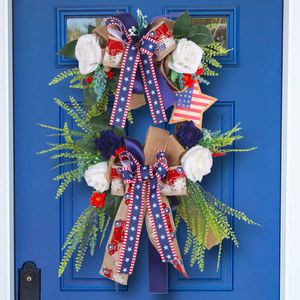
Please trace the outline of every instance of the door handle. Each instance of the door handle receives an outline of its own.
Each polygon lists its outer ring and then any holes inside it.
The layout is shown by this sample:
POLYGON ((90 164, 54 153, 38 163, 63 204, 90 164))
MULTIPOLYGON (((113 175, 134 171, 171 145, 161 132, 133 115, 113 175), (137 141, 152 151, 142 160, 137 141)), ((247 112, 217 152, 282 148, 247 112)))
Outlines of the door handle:
POLYGON ((40 300, 41 288, 41 270, 37 267, 35 263, 31 261, 28 261, 23 264, 22 268, 19 269, 19 295, 18 299, 21 300, 40 300))

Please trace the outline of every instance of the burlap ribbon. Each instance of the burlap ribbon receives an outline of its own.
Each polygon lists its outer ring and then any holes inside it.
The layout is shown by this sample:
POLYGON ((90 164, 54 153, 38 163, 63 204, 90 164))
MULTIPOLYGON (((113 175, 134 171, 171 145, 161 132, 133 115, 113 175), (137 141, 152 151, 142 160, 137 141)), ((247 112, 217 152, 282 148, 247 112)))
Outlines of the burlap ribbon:
POLYGON ((160 192, 160 181, 167 173, 168 169, 167 160, 169 159, 171 163, 177 163, 181 154, 184 150, 177 141, 177 147, 172 147, 167 150, 169 145, 176 144, 167 131, 151 126, 148 132, 144 149, 145 161, 143 166, 139 163, 131 153, 125 152, 120 155, 122 163, 120 170, 123 176, 126 187, 124 196, 114 220, 114 224, 107 245, 104 260, 100 272, 104 276, 121 284, 127 285, 128 276, 132 273, 137 252, 137 249, 140 236, 140 232, 144 218, 146 223, 146 227, 149 239, 161 257, 162 261, 172 263, 175 268, 185 276, 187 276, 182 260, 175 233, 175 228, 170 205, 167 197, 160 192), (160 145, 162 147, 162 151, 157 152, 160 145), (154 145, 155 136, 159 138, 154 145), (163 144, 159 137, 164 139, 163 144))
MULTIPOLYGON (((133 191, 135 187, 136 182, 133 184, 134 177, 138 176, 136 170, 132 170, 130 166, 130 160, 125 159, 124 163, 128 172, 128 176, 133 176, 130 180, 130 184, 126 183, 124 196, 114 220, 114 225, 109 237, 102 266, 100 272, 104 276, 121 284, 126 285, 128 280, 128 276, 132 273, 133 267, 126 270, 125 272, 121 270, 124 266, 122 263, 124 256, 125 245, 125 232, 126 228, 130 230, 129 222, 127 221, 132 209, 130 197, 128 195, 134 195, 133 191)), ((143 165, 152 166, 152 172, 157 166, 157 159, 156 154, 160 148, 166 154, 164 160, 166 159, 170 168, 171 169, 178 165, 181 157, 185 150, 176 139, 165 130, 150 126, 147 133, 143 151, 145 159, 143 165)), ((164 209, 160 213, 165 215, 168 223, 163 225, 166 227, 172 239, 175 259, 170 261, 177 270, 185 276, 186 272, 183 264, 174 229, 174 223, 170 206, 169 201, 165 194, 159 193, 159 206, 164 209)), ((139 204, 143 203, 143 210, 140 212, 145 220, 148 236, 151 243, 155 248, 158 253, 161 253, 157 241, 157 237, 151 219, 151 212, 147 208, 147 204, 153 204, 149 198, 149 192, 150 172, 149 178, 141 181, 143 185, 148 185, 139 204)), ((220 242, 215 236, 210 228, 207 240, 206 248, 209 249, 220 242)), ((149 169, 148 166, 145 171, 148 175, 149 169)), ((143 167, 140 164, 139 168, 143 167)), ((141 175, 142 172, 137 172, 141 175)), ((130 159, 133 160, 132 156, 130 159)))

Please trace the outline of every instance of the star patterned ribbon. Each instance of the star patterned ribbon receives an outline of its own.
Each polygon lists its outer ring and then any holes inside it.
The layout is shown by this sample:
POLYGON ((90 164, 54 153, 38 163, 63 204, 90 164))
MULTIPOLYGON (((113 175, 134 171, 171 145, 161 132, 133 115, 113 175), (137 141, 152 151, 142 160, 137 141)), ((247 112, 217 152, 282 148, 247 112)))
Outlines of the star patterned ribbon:
POLYGON ((106 19, 106 25, 108 29, 115 26, 120 29, 123 34, 122 38, 125 44, 125 48, 115 98, 110 121, 110 124, 119 127, 124 127, 126 122, 130 101, 131 101, 134 84, 138 68, 141 72, 144 89, 145 94, 149 105, 152 118, 155 124, 165 122, 167 121, 162 95, 157 77, 156 69, 153 62, 153 55, 157 45, 156 32, 152 30, 145 35, 139 40, 132 36, 130 34, 123 22, 118 17, 110 17, 106 19))
POLYGON ((127 194, 125 194, 125 199, 129 202, 128 207, 128 211, 122 247, 120 253, 117 271, 124 274, 132 274, 136 258, 143 221, 146 210, 149 215, 156 245, 162 261, 167 262, 177 261, 177 257, 173 242, 174 236, 174 232, 170 232, 168 228, 167 215, 171 213, 169 208, 164 207, 162 201, 160 191, 160 182, 161 178, 165 177, 168 171, 168 167, 165 152, 159 151, 156 156, 157 162, 152 166, 142 166, 134 157, 130 152, 126 151, 120 154, 120 158, 123 167, 120 167, 119 171, 122 175, 124 182, 129 184, 129 189, 127 194))

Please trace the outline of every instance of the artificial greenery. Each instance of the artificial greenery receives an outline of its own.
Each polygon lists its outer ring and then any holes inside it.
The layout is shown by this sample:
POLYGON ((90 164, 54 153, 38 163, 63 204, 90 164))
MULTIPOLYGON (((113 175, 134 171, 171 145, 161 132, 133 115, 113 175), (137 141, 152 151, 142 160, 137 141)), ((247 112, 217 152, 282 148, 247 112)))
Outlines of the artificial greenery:
MULTIPOLYGON (((39 126, 54 131, 48 136, 60 139, 58 143, 48 143, 49 148, 42 150, 38 154, 49 154, 51 158, 59 161, 52 169, 59 169, 60 174, 54 177, 54 180, 59 182, 56 198, 61 196, 71 182, 81 180, 86 170, 92 165, 104 160, 101 154, 97 149, 94 141, 100 137, 103 131, 113 129, 118 136, 125 136, 124 130, 112 127, 109 123, 110 116, 107 111, 110 100, 116 93, 120 69, 105 68, 101 63, 95 71, 88 74, 80 74, 79 69, 74 68, 61 72, 50 81, 50 87, 69 79, 69 88, 83 90, 83 100, 81 104, 73 97, 69 97, 68 102, 57 98, 53 100, 60 109, 71 117, 73 124, 71 130, 66 122, 60 127, 42 124, 39 126)), ((185 254, 190 254, 190 266, 197 264, 200 270, 204 270, 205 251, 209 248, 208 236, 213 235, 219 247, 217 262, 217 269, 219 268, 222 251, 222 244, 225 239, 231 239, 236 247, 239 244, 232 227, 230 217, 234 217, 249 224, 258 225, 243 213, 225 204, 206 191, 197 183, 187 180, 188 195, 179 197, 177 212, 175 219, 176 228, 182 219, 186 225, 186 241, 184 249, 185 254)), ((111 220, 115 219, 122 197, 112 195, 110 191, 106 191, 104 206, 98 208, 90 206, 84 210, 75 223, 67 237, 62 249, 63 253, 57 275, 62 276, 70 259, 74 255, 75 270, 79 272, 88 250, 93 257, 96 247, 102 243, 111 220)), ((175 21, 173 35, 176 40, 186 38, 193 41, 205 50, 202 61, 202 75, 199 69, 196 74, 180 74, 172 70, 168 76, 172 83, 180 90, 184 88, 188 80, 197 81, 208 84, 207 76, 218 76, 217 69, 222 67, 217 58, 229 52, 221 44, 213 41, 212 31, 215 27, 211 24, 207 25, 193 24, 187 11, 175 21)), ((214 154, 225 154, 229 152, 240 152, 249 151, 256 148, 240 149, 231 149, 232 144, 243 137, 237 134, 241 129, 238 123, 234 128, 224 133, 218 131, 212 132, 206 129, 202 129, 203 137, 198 144, 209 149, 214 154)), ((133 36, 142 35, 148 25, 146 16, 138 9, 137 14, 138 28, 130 28, 129 33, 133 36)), ((75 50, 77 39, 67 44, 59 51, 60 55, 75 58, 75 50)), ((129 110, 127 118, 129 123, 133 124, 133 116, 129 110)), ((89 26, 89 34, 96 28, 89 26)))
MULTIPOLYGON (((222 64, 218 61, 218 57, 222 56, 227 55, 230 50, 223 47, 222 43, 214 42, 212 32, 214 29, 214 24, 205 25, 197 24, 192 24, 192 20, 188 12, 185 12, 176 20, 174 26, 173 31, 173 35, 175 39, 187 38, 187 39, 191 40, 197 44, 202 48, 204 52, 202 60, 202 67, 203 73, 201 75, 193 74, 191 75, 193 80, 208 85, 210 81, 205 77, 213 77, 219 75, 216 69, 222 68, 222 64)), ((184 81, 184 74, 180 74, 173 70, 171 70, 168 75, 168 77, 172 83, 178 90, 182 90, 186 85, 184 81)))
POLYGON ((119 207, 123 198, 124 197, 120 196, 112 195, 110 191, 107 191, 106 197, 105 200, 105 208, 107 213, 111 219, 114 219, 117 213, 119 207))
POLYGON ((102 66, 98 66, 98 68, 96 69, 93 82, 94 86, 94 90, 97 96, 97 102, 101 101, 101 100, 106 88, 106 84, 107 82, 106 80, 107 76, 104 70, 104 67, 102 66))
POLYGON ((68 43, 62 48, 59 50, 58 54, 62 56, 68 57, 74 59, 76 58, 75 53, 75 49, 77 42, 77 40, 74 40, 68 43))
MULTIPOLYGON (((222 67, 221 63, 217 60, 218 57, 227 55, 230 50, 223 47, 224 46, 220 43, 214 42, 203 47, 204 53, 202 60, 203 70, 203 76, 209 76, 214 77, 219 75, 219 73, 214 69, 218 68, 217 69, 223 68, 222 67)), ((202 82, 206 84, 210 83, 207 80, 203 79, 202 80, 202 82)))
POLYGON ((199 24, 192 24, 191 19, 188 12, 186 10, 181 16, 176 19, 173 30, 173 35, 175 39, 187 38, 187 39, 191 40, 197 44, 201 46, 202 46, 213 43, 213 38, 211 32, 206 26, 199 24))
POLYGON ((147 28, 148 24, 147 20, 148 16, 147 15, 143 15, 142 11, 139 9, 137 9, 137 20, 138 26, 137 30, 139 35, 141 36, 144 30, 147 28))
POLYGON ((90 206, 84 210, 75 223, 71 230, 67 236, 64 244, 62 248, 63 254, 59 267, 58 272, 58 276, 61 277, 65 270, 73 254, 75 254, 75 269, 77 273, 80 270, 84 259, 89 248, 90 250, 90 255, 93 256, 95 252, 95 248, 97 245, 100 247, 110 222, 110 219, 105 212, 105 208, 97 208, 90 206))
POLYGON ((133 124, 134 122, 133 116, 131 111, 128 111, 127 118, 127 119, 129 123, 129 124, 133 124))
MULTIPOLYGON (((64 171, 59 175, 54 177, 54 180, 60 182, 56 195, 56 199, 60 197, 68 186, 68 185, 74 181, 79 181, 83 176, 86 169, 90 166, 102 161, 104 161, 100 153, 96 148, 93 141, 100 136, 101 131, 113 128, 108 123, 109 115, 105 112, 91 118, 88 115, 87 111, 72 97, 69 97, 70 103, 68 104, 59 99, 54 99, 55 103, 69 115, 71 116, 78 130, 70 130, 67 123, 64 123, 63 128, 43 124, 39 124, 40 126, 58 132, 50 136, 59 136, 60 140, 59 143, 49 143, 50 148, 38 152, 38 154, 46 154, 54 152, 59 152, 50 156, 53 159, 59 159, 59 163, 55 168, 71 165, 73 169, 64 171)), ((117 130, 116 133, 122 135, 124 131, 117 130)))
POLYGON ((80 79, 83 76, 80 73, 78 68, 76 66, 75 68, 69 69, 59 73, 49 82, 49 86, 55 85, 56 84, 66 79, 71 77, 73 78, 79 76, 80 79))
POLYGON ((216 198, 206 191, 197 183, 187 180, 188 195, 180 197, 181 201, 177 209, 177 213, 180 218, 176 218, 177 227, 181 218, 186 224, 186 242, 184 252, 186 254, 190 252, 190 265, 193 266, 196 262, 201 272, 204 271, 205 263, 205 252, 208 245, 207 240, 209 232, 213 233, 219 248, 217 263, 217 270, 219 267, 221 258, 222 244, 224 239, 231 239, 237 248, 239 244, 238 241, 227 216, 232 216, 251 225, 259 225, 248 217, 242 212, 230 207, 216 198))
POLYGON ((203 137, 200 141, 200 145, 204 147, 209 149, 212 153, 225 154, 229 152, 246 152, 251 151, 256 149, 256 147, 241 149, 231 148, 227 148, 225 147, 232 146, 234 142, 243 138, 243 136, 235 134, 238 132, 243 128, 240 127, 240 123, 239 123, 236 125, 230 130, 224 133, 221 133, 221 131, 217 131, 213 132, 207 129, 202 129, 203 137))

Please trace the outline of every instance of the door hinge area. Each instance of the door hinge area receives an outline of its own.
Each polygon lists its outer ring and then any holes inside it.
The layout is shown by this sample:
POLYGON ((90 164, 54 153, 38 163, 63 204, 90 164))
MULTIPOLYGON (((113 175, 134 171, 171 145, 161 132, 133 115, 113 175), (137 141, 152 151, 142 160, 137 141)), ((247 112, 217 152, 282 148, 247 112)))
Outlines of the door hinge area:
POLYGON ((21 300, 40 300, 41 284, 41 270, 37 267, 35 263, 31 261, 28 261, 23 264, 22 268, 19 269, 19 295, 18 299, 21 300))

